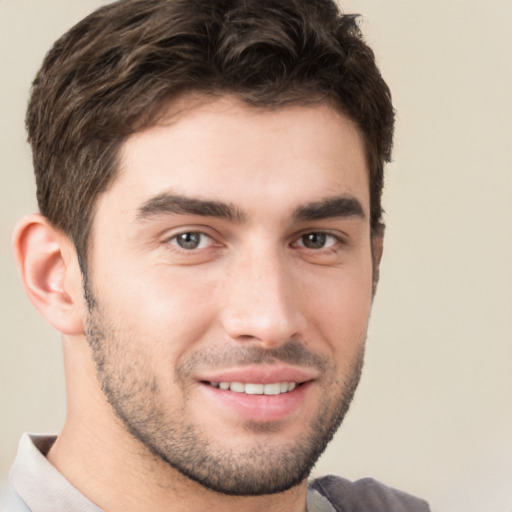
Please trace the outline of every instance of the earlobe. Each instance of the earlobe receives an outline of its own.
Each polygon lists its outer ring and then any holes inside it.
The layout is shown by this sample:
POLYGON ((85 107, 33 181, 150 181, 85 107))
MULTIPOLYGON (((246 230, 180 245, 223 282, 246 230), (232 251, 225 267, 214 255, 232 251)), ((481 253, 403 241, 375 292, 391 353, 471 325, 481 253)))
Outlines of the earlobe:
POLYGON ((74 247, 69 238, 49 223, 46 218, 39 214, 32 214, 22 219, 15 228, 13 239, 13 246, 15 258, 23 285, 30 300, 48 323, 63 334, 74 335, 83 333, 83 311, 84 311, 81 275, 74 247))

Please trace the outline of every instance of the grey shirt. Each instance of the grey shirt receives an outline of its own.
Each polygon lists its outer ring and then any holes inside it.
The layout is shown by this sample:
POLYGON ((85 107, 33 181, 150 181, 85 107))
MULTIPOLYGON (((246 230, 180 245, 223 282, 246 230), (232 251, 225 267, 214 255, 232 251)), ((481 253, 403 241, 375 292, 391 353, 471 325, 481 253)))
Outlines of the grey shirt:
MULTIPOLYGON (((17 456, 9 474, 8 482, 0 491, 0 512, 102 512, 102 510, 89 500, 76 489, 66 479, 46 458, 46 454, 55 440, 54 436, 25 435, 21 439, 17 456)), ((340 477, 329 476, 310 481, 307 498, 307 512, 428 512, 429 508, 426 502, 385 486, 371 479, 364 479, 353 483, 340 477)))

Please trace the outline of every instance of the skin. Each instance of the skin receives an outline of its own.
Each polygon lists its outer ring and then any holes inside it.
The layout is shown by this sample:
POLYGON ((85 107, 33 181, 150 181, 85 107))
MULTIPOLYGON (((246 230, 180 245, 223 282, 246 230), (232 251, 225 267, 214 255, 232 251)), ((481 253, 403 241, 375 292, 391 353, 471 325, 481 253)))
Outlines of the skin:
POLYGON ((368 173, 361 135, 353 123, 327 105, 285 107, 275 110, 251 109, 230 96, 196 103, 187 97, 172 109, 181 112, 161 124, 131 137, 122 147, 120 175, 97 202, 91 238, 88 281, 90 304, 86 304, 77 258, 71 242, 39 216, 28 217, 18 226, 15 243, 19 266, 29 296, 48 321, 63 333, 68 401, 67 423, 47 457, 72 484, 104 510, 160 511, 171 510, 271 510, 304 511, 307 481, 303 477, 286 491, 258 496, 232 496, 216 492, 183 475, 166 462, 165 432, 178 436, 192 429, 212 454, 229 454, 229 460, 256 473, 270 461, 283 464, 279 456, 304 444, 327 417, 335 427, 342 417, 340 402, 349 402, 358 379, 373 296, 373 276, 382 252, 382 239, 370 231, 368 173), (248 382, 288 374, 306 381, 292 407, 272 404, 272 398, 248 406, 249 413, 225 403, 205 381, 233 375, 242 380, 245 371, 248 382), (129 432, 126 417, 133 419, 131 428, 153 440, 145 444, 129 432), (229 207, 229 215, 204 208, 204 201, 229 207), (180 246, 197 236, 199 247, 180 246))

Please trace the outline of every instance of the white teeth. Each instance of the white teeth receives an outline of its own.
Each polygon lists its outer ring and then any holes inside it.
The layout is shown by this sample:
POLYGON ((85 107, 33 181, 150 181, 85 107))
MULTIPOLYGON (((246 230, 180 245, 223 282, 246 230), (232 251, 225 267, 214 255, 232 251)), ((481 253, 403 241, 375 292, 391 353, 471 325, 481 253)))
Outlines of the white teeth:
POLYGON ((245 392, 245 385, 242 383, 236 382, 234 382, 230 384, 230 390, 234 392, 238 392, 241 393, 245 392))
POLYGON ((232 382, 231 382, 210 382, 209 384, 214 387, 224 390, 229 390, 233 392, 250 394, 251 395, 277 395, 294 390, 297 386, 297 382, 281 382, 266 384, 232 382))
POLYGON ((272 384, 266 384, 264 387, 264 391, 263 391, 265 395, 276 395, 280 394, 280 383, 274 383, 272 384))
POLYGON ((264 392, 264 387, 266 387, 262 384, 252 384, 249 383, 245 384, 245 393, 248 394, 263 394, 264 392))

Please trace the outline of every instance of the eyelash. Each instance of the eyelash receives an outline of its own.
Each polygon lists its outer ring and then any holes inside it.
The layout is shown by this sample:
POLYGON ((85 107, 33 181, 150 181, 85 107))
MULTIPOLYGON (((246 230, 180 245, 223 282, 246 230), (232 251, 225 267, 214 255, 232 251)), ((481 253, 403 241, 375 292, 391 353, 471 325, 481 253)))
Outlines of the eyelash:
POLYGON ((201 239, 207 239, 212 242, 215 240, 212 237, 200 231, 185 231, 172 236, 172 237, 167 240, 167 244, 175 245, 178 249, 186 252, 190 252, 207 248, 208 247, 201 247, 201 239), (198 247, 190 247, 188 248, 180 246, 178 241, 180 237, 184 237, 188 235, 190 237, 199 237, 198 247), (177 243, 172 243, 175 241, 177 243))
POLYGON ((330 249, 334 246, 339 243, 343 243, 342 237, 337 236, 332 233, 324 231, 313 231, 302 234, 294 243, 300 247, 311 250, 315 251, 319 251, 327 249, 330 249), (327 240, 331 240, 332 243, 328 245, 324 245, 321 247, 315 248, 309 247, 304 243, 306 238, 306 237, 310 237, 310 241, 315 243, 315 239, 311 240, 312 237, 319 237, 321 241, 323 240, 324 244, 327 240))
MULTIPOLYGON (((326 231, 310 231, 302 234, 292 242, 291 247, 299 247, 316 252, 324 250, 331 250, 335 245, 345 243, 341 237, 326 231), (307 236, 314 245, 316 237, 320 238, 320 242, 323 242, 323 246, 314 248, 307 246, 305 242, 307 236), (325 244, 329 240, 332 242, 325 246, 325 244)), ((167 240, 167 244, 173 245, 179 250, 186 252, 193 252, 207 249, 215 240, 209 235, 203 232, 190 230, 175 234, 167 240), (189 241, 193 245, 197 243, 196 247, 184 247, 179 243, 180 237, 186 237, 193 240, 189 241), (207 241, 207 245, 202 244, 207 241)), ((187 239, 183 243, 188 244, 187 239)))

